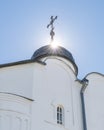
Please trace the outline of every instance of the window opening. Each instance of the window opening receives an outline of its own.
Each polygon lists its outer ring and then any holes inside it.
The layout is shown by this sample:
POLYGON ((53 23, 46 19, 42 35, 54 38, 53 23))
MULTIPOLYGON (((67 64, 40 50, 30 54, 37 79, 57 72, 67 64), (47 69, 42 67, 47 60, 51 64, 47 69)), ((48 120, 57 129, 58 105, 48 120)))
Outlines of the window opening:
POLYGON ((62 125, 63 123, 63 107, 59 106, 57 108, 57 123, 62 125))

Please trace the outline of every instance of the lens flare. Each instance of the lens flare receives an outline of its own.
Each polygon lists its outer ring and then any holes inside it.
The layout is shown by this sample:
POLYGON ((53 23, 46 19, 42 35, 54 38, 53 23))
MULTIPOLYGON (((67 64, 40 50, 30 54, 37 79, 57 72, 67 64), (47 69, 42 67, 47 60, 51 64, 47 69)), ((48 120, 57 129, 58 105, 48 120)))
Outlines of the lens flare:
POLYGON ((57 41, 52 41, 51 43, 51 47, 54 49, 56 49, 59 45, 57 41))

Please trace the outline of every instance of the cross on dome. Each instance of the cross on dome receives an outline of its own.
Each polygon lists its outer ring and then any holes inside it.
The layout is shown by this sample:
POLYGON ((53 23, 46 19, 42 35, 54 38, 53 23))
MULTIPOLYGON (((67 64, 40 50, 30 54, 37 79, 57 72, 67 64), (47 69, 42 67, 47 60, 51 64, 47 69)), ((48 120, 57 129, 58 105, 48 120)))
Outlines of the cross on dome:
POLYGON ((55 17, 51 16, 51 20, 49 24, 47 26, 48 29, 51 25, 50 37, 51 35, 51 41, 55 40, 54 39, 55 32, 54 31, 53 32, 54 28, 53 24, 54 22, 57 18, 57 16, 55 17))

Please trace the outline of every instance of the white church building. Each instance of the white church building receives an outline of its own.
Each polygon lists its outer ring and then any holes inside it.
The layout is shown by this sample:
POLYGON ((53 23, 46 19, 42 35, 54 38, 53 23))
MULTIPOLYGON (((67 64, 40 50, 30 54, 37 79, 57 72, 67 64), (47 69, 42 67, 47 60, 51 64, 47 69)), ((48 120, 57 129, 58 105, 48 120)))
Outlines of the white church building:
POLYGON ((83 79, 77 79, 78 72, 78 68, 72 55, 68 50, 63 47, 59 46, 53 49, 51 45, 46 45, 36 50, 30 59, 11 63, 4 64, 0 64, 0 130, 103 130, 104 128, 104 75, 97 73, 90 73, 86 75, 83 79))
POLYGON ((74 60, 72 55, 69 51, 64 48, 60 46, 55 49, 50 46, 52 45, 48 45, 42 47, 35 52, 31 58, 32 59, 17 62, 13 63, 4 64, 0 65, 0 130, 59 130, 102 130, 104 127, 104 75, 97 73, 90 73, 82 79, 80 81, 77 77, 78 72, 78 68, 74 60))

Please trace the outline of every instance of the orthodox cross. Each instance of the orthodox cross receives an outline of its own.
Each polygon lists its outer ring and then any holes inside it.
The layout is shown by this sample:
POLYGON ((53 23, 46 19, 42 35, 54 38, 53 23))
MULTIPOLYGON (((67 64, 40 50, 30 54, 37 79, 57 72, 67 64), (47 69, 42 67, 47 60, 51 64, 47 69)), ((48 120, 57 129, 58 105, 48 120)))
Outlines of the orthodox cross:
POLYGON ((55 33, 54 30, 53 32, 54 28, 53 24, 54 22, 57 18, 57 15, 56 17, 51 16, 51 20, 49 24, 47 26, 48 29, 51 25, 50 37, 51 35, 51 41, 55 40, 54 39, 53 36, 54 38, 55 33))

